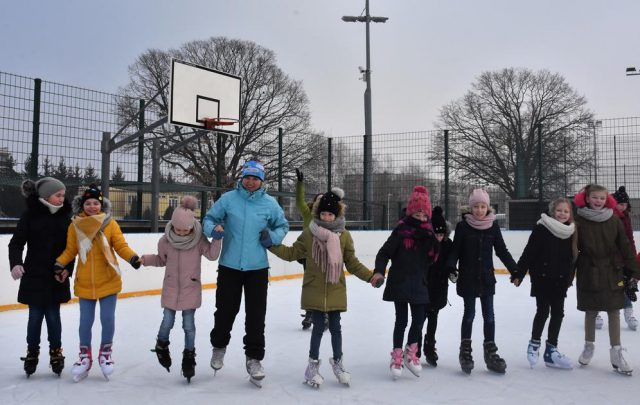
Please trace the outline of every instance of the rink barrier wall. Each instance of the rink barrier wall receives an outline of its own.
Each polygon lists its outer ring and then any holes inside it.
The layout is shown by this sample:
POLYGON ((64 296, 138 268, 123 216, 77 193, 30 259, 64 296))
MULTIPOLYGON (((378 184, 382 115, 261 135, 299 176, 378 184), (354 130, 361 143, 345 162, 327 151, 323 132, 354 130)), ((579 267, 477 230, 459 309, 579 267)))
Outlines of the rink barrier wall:
MULTIPOLYGON (((143 267, 136 271, 126 262, 119 259, 123 282, 123 289, 117 296, 121 298, 160 295, 164 276, 164 267, 143 267)), ((19 282, 12 279, 10 272, 8 257, 8 244, 12 235, 0 235, 0 246, 4 247, 0 252, 0 311, 28 308, 27 306, 16 302, 19 282)), ((352 231, 356 254, 360 261, 366 266, 373 270, 375 262, 375 256, 390 234, 390 231, 352 231)), ((286 262, 278 258, 274 254, 269 254, 270 268, 270 282, 302 278, 303 274, 301 265, 296 262, 286 262)), ((157 243, 162 234, 124 234, 131 248, 139 254, 148 254, 157 252, 157 243)), ((202 259, 202 279, 203 289, 216 289, 218 263, 202 259)), ((521 250, 519 246, 526 244, 529 232, 522 231, 505 232, 505 238, 509 235, 508 245, 514 257, 519 257, 521 250)), ((290 246, 299 236, 300 231, 291 231, 287 235, 283 243, 290 246)), ((507 274, 504 269, 498 268, 496 274, 507 274)), ((503 267, 498 259, 493 258, 497 267, 503 267)), ((68 304, 78 303, 77 298, 73 298, 68 304)))

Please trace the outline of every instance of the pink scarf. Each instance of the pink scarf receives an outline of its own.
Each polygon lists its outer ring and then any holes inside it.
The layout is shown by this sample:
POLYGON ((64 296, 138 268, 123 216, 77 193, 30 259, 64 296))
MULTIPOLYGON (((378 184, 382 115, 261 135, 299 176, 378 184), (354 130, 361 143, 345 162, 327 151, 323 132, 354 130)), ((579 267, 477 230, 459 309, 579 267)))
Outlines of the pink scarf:
POLYGON ((476 217, 471 214, 465 214, 464 217, 465 221, 472 227, 478 230, 485 230, 491 228, 496 217, 494 213, 488 213, 485 217, 481 218, 476 217))
POLYGON ((326 274, 326 281, 332 284, 338 284, 343 267, 343 258, 340 243, 339 234, 320 226, 313 220, 309 225, 309 229, 313 235, 312 250, 312 258, 320 268, 322 272, 326 274))

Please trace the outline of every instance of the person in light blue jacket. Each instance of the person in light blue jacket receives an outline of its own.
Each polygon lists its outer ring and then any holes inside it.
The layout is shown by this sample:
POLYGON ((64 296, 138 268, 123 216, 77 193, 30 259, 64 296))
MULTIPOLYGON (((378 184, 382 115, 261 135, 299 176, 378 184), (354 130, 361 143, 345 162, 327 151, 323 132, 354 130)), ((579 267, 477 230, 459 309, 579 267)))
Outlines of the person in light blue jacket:
POLYGON ((263 165, 256 161, 249 161, 244 164, 242 171, 242 179, 235 190, 224 193, 205 215, 203 227, 205 235, 214 239, 220 239, 224 236, 219 262, 216 296, 216 310, 214 316, 214 326, 210 335, 210 340, 213 347, 211 366, 217 372, 222 366, 234 321, 240 307, 243 288, 245 303, 245 335, 243 339, 247 370, 253 382, 259 382, 265 375, 261 363, 264 357, 265 340, 264 336, 269 266, 266 249, 271 246, 280 244, 289 230, 289 226, 282 209, 274 198, 268 194, 263 186, 265 175, 263 165))

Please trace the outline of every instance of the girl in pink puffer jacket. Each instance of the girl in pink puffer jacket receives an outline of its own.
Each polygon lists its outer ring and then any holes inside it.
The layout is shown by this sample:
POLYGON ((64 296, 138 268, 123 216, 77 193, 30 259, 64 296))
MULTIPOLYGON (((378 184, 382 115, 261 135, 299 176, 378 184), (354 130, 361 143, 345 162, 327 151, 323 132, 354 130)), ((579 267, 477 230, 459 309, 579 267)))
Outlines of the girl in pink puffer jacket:
POLYGON ((165 233, 158 242, 158 254, 143 255, 141 260, 143 265, 148 266, 166 267, 161 298, 161 304, 164 309, 164 316, 158 332, 157 341, 154 351, 157 355, 160 364, 169 371, 171 360, 169 349, 169 335, 174 324, 176 311, 182 311, 183 327, 185 334, 185 347, 183 352, 182 371, 183 376, 189 381, 195 374, 195 324, 194 320, 195 310, 201 306, 202 296, 201 271, 201 255, 212 261, 218 258, 221 246, 221 240, 213 240, 211 244, 203 234, 201 223, 194 218, 194 210, 198 202, 193 196, 185 196, 178 207, 174 210, 171 220, 166 226, 165 233))

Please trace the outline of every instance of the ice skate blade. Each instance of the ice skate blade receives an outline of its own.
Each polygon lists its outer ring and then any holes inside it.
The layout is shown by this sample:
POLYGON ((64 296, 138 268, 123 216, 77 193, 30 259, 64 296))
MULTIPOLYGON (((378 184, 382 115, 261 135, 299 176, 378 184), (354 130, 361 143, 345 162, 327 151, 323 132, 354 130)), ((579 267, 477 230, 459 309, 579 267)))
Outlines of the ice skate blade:
POLYGON ((249 377, 249 382, 250 382, 255 386, 259 388, 262 388, 262 379, 258 379, 251 377, 249 377))
POLYGON ((320 388, 321 384, 319 383, 307 380, 306 379, 303 383, 317 390, 320 388))
POLYGON ((465 374, 470 375, 472 370, 471 368, 462 368, 462 370, 465 374))
POLYGON ((614 367, 614 371, 619 374, 626 376, 632 376, 632 371, 622 371, 617 368, 618 367, 612 366, 614 367))
POLYGON ((89 374, 88 371, 81 374, 73 376, 73 381, 77 383, 87 378, 88 374, 89 374))
POLYGON ((549 363, 545 362, 545 366, 551 368, 563 370, 572 370, 573 368, 573 366, 565 367, 557 365, 553 363, 549 363))

